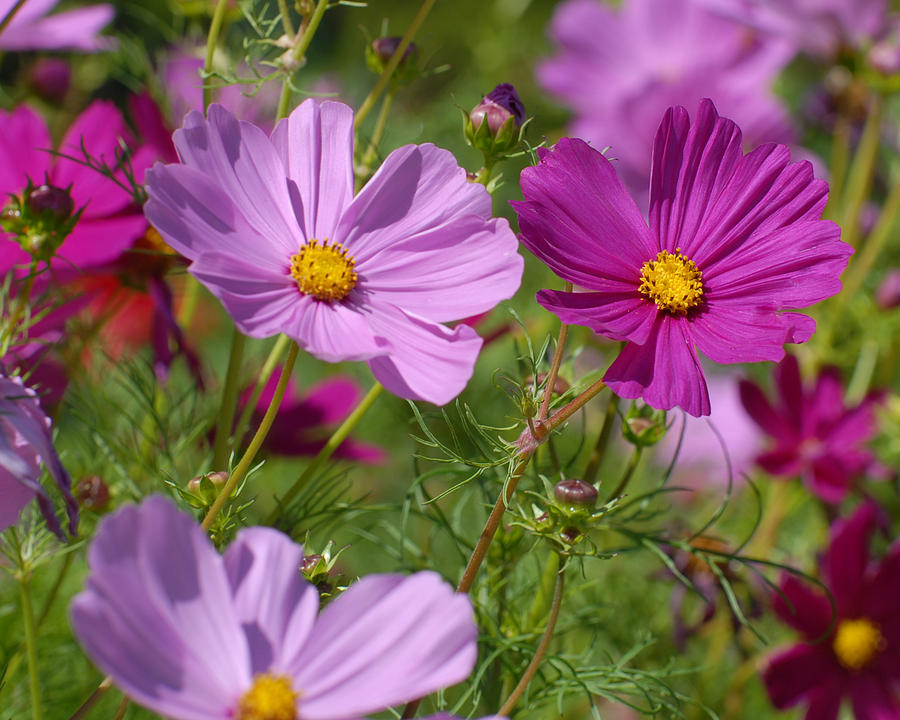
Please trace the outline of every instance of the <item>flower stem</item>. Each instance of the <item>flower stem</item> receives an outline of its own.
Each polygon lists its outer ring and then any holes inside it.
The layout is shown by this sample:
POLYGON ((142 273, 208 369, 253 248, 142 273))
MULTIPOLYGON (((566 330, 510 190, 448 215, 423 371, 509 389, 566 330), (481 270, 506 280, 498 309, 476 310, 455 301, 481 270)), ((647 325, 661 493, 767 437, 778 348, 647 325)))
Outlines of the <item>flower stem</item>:
POLYGON ((220 511, 231 495, 234 490, 243 479, 251 466, 275 419, 295 364, 299 349, 296 344, 292 344, 289 351, 279 380, 268 408, 256 432, 244 454, 213 503, 203 520, 202 526, 207 532, 220 511))
POLYGON ((607 499, 608 502, 618 497, 624 492, 633 475, 642 454, 642 448, 636 447, 631 457, 624 473, 617 486, 610 494, 607 499))
POLYGON ((543 635, 535 653, 517 685, 498 712, 498 716, 508 716, 523 695, 538 669, 546 653, 552 638, 558 619, 564 592, 564 580, 565 566, 558 570, 548 622, 543 635))
POLYGON ((829 172, 830 178, 829 199, 826 211, 826 216, 836 220, 843 197, 843 193, 850 153, 850 145, 851 123, 846 114, 842 112, 837 119, 833 137, 829 172))
POLYGON ((848 177, 841 224, 844 241, 855 247, 859 236, 860 213, 871 188, 877 157, 883 110, 883 103, 880 95, 872 95, 869 111, 859 144, 848 177))
POLYGON ((111 678, 107 676, 101 682, 98 686, 76 711, 71 716, 69 720, 83 720, 102 697, 112 686, 112 682, 111 678))
POLYGON ((264 363, 250 397, 244 406, 235 428, 235 432, 233 437, 232 450, 237 447, 247 432, 252 414, 258 402, 263 390, 269 381, 279 360, 291 341, 288 337, 282 334, 277 339, 264 363))
POLYGON ((29 571, 23 569, 19 581, 25 637, 25 644, 29 678, 29 686, 32 708, 32 720, 42 720, 41 696, 36 645, 37 636, 34 612, 31 593, 30 576, 29 571))
POLYGON ((215 51, 221 29, 223 25, 227 7, 227 0, 218 0, 210 26, 207 41, 204 67, 203 102, 204 113, 206 113, 209 105, 212 101, 213 87, 209 85, 209 80, 208 75, 212 70, 215 51))
POLYGON ((224 469, 228 460, 229 441, 233 425, 239 387, 241 366, 246 342, 246 338, 236 327, 233 332, 232 343, 215 433, 212 467, 216 471, 224 469))
POLYGON ((279 11, 283 27, 286 35, 293 41, 295 37, 295 32, 290 15, 290 9, 287 0, 278 0, 279 11))
POLYGON ((371 407, 384 388, 377 380, 370 390, 353 411, 335 431, 304 471, 283 496, 279 497, 279 504, 268 519, 267 524, 273 524, 277 519, 280 507, 288 505, 324 462, 328 460, 371 407))
POLYGON ((18 0, 15 4, 0 22, 0 35, 4 31, 27 0, 18 0))
POLYGON ((618 396, 611 395, 607 404, 602 426, 598 434, 598 438, 581 478, 585 482, 593 484, 602 461, 606 447, 610 438, 614 419, 616 415, 618 407, 618 396))
POLYGON ((601 379, 596 381, 578 396, 543 422, 538 425, 538 435, 535 439, 542 440, 554 430, 558 427, 606 387, 605 382, 601 379))
MULTIPOLYGON (((565 324, 561 324, 560 331, 556 346, 555 352, 547 378, 543 400, 539 410, 538 417, 539 420, 544 420, 548 414, 554 386, 555 386, 565 347, 569 327, 565 324)), ((573 289, 573 284, 569 282, 565 282, 565 292, 571 293, 573 289)))
POLYGON ((361 163, 365 178, 369 175, 371 166, 377 158, 377 149, 386 128, 387 121, 395 94, 393 87, 384 97, 369 144, 362 158, 361 163))
POLYGON ((358 129, 364 120, 371 111, 381 94, 386 88, 393 74, 403 57, 407 48, 437 0, 423 0, 422 4, 396 49, 381 74, 376 84, 357 111, 354 121, 354 130, 358 129))
MULTIPOLYGON (((302 32, 290 52, 291 60, 298 61, 304 57, 324 15, 330 0, 318 0, 315 8, 308 21, 304 23, 302 32)), ((277 111, 277 119, 285 118, 288 114, 292 92, 288 73, 286 72, 277 111)))

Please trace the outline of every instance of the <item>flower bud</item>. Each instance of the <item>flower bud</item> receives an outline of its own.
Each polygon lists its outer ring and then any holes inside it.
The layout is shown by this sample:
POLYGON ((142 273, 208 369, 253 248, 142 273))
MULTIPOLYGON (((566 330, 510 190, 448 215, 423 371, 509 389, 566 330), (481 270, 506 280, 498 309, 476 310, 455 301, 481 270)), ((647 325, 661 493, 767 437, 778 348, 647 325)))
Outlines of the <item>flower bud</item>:
MULTIPOLYGON (((366 49, 366 61, 369 68, 376 74, 381 74, 398 48, 402 40, 402 37, 380 37, 373 41, 366 49)), ((418 66, 419 54, 417 46, 411 42, 407 47, 392 77, 393 81, 399 85, 405 85, 412 81, 418 74, 418 66)))
POLYGON ((215 500, 222 488, 227 482, 229 478, 229 473, 224 471, 216 471, 192 478, 187 484, 187 490, 194 495, 198 497, 207 504, 212 504, 215 500))
POLYGON ((34 92, 47 101, 54 103, 60 103, 68 92, 70 86, 71 74, 69 63, 59 58, 44 57, 38 60, 32 67, 29 73, 29 79, 34 92))
POLYGON ((877 305, 883 310, 889 310, 894 308, 900 306, 900 269, 891 269, 886 275, 876 290, 875 296, 877 305))
POLYGON ((99 476, 89 476, 81 479, 76 485, 74 495, 81 506, 87 509, 97 512, 101 512, 109 506, 110 496, 109 488, 99 476))
POLYGON ((666 412, 643 404, 632 403, 623 420, 622 429, 623 435, 627 441, 638 447, 648 447, 658 443, 666 434, 666 412))
POLYGON ((487 95, 483 97, 482 101, 472 109, 464 119, 464 131, 468 142, 487 156, 497 157, 512 150, 520 144, 526 117, 525 109, 512 84, 505 83, 499 85, 487 95))
POLYGON ((74 202, 68 191, 51 185, 45 184, 35 188, 28 193, 26 199, 26 204, 29 211, 37 215, 42 215, 58 221, 67 220, 72 214, 74 210, 74 202))
POLYGON ((554 496, 561 503, 572 506, 592 507, 596 504, 598 497, 598 490, 591 484, 579 479, 567 479, 557 483, 554 488, 554 496))

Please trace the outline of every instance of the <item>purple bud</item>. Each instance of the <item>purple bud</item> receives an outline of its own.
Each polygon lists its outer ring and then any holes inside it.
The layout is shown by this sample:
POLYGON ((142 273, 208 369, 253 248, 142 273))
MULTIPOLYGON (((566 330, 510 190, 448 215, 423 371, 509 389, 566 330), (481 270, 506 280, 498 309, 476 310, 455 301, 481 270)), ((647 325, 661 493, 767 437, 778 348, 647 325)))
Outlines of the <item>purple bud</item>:
POLYGON ((101 512, 106 509, 109 504, 110 498, 110 492, 108 487, 104 481, 98 476, 89 476, 81 479, 76 485, 74 494, 81 506, 96 512, 101 512))
POLYGON ((877 304, 881 309, 886 310, 892 309, 900 305, 900 269, 892 269, 886 275, 877 289, 875 295, 877 304))
POLYGON ((51 102, 57 103, 62 101, 70 88, 71 72, 69 63, 63 59, 46 57, 39 60, 32 66, 29 75, 30 82, 35 92, 43 98, 51 102))
POLYGON ((41 185, 30 192, 26 200, 27 207, 32 212, 36 214, 48 213, 60 220, 68 219, 74 211, 74 203, 68 191, 51 185, 41 185))
MULTIPOLYGON (((382 63, 386 64, 394 54, 402 41, 402 37, 380 37, 373 41, 371 47, 373 52, 382 63)), ((416 44, 411 42, 406 49, 401 60, 401 64, 408 59, 413 53, 417 52, 416 44)))
POLYGON ((557 500, 568 505, 591 506, 595 505, 598 498, 598 491, 593 485, 579 479, 568 479, 558 482, 554 489, 554 494, 557 500))
POLYGON ((496 134, 504 123, 513 116, 515 128, 521 127, 525 120, 525 109, 513 85, 505 83, 497 86, 470 112, 470 117, 473 127, 479 128, 486 118, 491 132, 496 134))

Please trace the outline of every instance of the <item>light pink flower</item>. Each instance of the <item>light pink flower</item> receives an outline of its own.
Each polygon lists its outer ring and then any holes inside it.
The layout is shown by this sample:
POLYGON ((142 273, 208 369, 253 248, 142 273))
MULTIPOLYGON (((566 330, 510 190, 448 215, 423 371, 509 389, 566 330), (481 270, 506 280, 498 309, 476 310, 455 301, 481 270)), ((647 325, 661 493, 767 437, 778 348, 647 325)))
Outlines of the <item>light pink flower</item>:
MULTIPOLYGON (((60 0, 27 0, 0 34, 0 49, 11 51, 40 50, 61 50, 65 49, 90 52, 111 48, 113 39, 98 36, 99 32, 112 20, 114 13, 112 5, 100 4, 48 15, 60 0)), ((0 0, 0 19, 5 18, 16 4, 17 0, 0 0)))

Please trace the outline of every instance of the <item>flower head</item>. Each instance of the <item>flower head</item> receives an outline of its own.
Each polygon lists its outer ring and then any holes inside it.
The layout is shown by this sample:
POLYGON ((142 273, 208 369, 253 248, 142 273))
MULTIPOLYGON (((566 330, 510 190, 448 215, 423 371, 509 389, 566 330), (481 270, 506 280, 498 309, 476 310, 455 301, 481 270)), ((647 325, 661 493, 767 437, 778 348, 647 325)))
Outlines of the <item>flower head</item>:
POLYGON ((770 403, 761 389, 751 381, 742 381, 740 387, 741 400, 746 411, 757 425, 774 440, 774 447, 757 456, 756 461, 767 472, 780 476, 801 476, 809 490, 826 502, 837 503, 844 499, 856 478, 874 463, 873 455, 865 448, 865 443, 875 436, 877 429, 875 411, 881 395, 874 392, 857 405, 848 407, 843 400, 844 392, 839 371, 833 367, 821 371, 814 385, 804 387, 796 358, 789 355, 776 367, 774 375, 778 398, 776 403, 770 403))
POLYGON ((711 101, 703 100, 693 125, 684 107, 669 108, 662 121, 654 145, 650 193, 649 227, 620 181, 610 161, 581 140, 564 138, 551 150, 539 150, 540 164, 523 171, 521 181, 525 202, 514 203, 524 244, 566 281, 586 288, 588 292, 539 291, 537 300, 568 324, 586 325, 601 335, 627 343, 604 376, 609 387, 623 398, 641 397, 655 408, 681 407, 694 416, 710 414, 709 397, 696 349, 720 364, 782 359, 786 342, 805 342, 816 328, 812 318, 782 309, 807 307, 839 291, 839 276, 852 252, 835 224, 820 219, 827 197, 827 184, 814 179, 809 162, 791 163, 787 147, 768 143, 743 156, 740 130, 732 121, 720 117, 711 101))
MULTIPOLYGON (((92 52, 112 47, 112 39, 99 37, 98 33, 112 20, 114 13, 113 5, 99 4, 49 15, 59 0, 28 0, 17 11, 13 18, 0 34, 0 49, 7 51, 46 50, 60 50, 67 49, 85 52, 92 52)), ((17 0, 0 0, 0 19, 5 18, 17 4, 17 0)))
POLYGON ((778 709, 807 704, 807 718, 837 717, 843 700, 850 700, 856 718, 898 717, 900 710, 895 691, 900 675, 900 606, 896 600, 900 582, 900 544, 894 543, 883 560, 873 561, 869 554, 869 541, 878 521, 878 508, 867 502, 850 517, 832 525, 830 545, 821 565, 822 580, 834 598, 836 614, 833 618, 832 605, 824 593, 812 590, 793 575, 785 575, 780 582, 780 593, 773 598, 776 614, 803 636, 802 642, 774 657, 762 675, 772 702, 778 709))
POLYGON ((161 497, 151 497, 139 505, 125 508, 104 519, 89 551, 90 574, 85 591, 74 599, 70 616, 77 638, 97 665, 137 702, 173 720, 223 719, 258 720, 334 720, 357 718, 464 680, 476 659, 476 631, 470 602, 430 571, 409 575, 372 575, 357 582, 319 613, 319 593, 300 576, 303 549, 278 531, 260 527, 243 529, 222 558, 194 520, 161 497))
POLYGON ((193 262, 189 270, 219 298, 241 331, 256 338, 283 332, 313 355, 327 361, 366 360, 378 380, 397 395, 444 404, 461 392, 471 374, 482 341, 470 327, 461 324, 451 330, 443 322, 472 316, 511 296, 518 287, 524 264, 506 220, 491 218, 491 200, 484 188, 470 183, 450 153, 430 145, 409 145, 392 152, 366 186, 353 198, 352 110, 342 103, 307 100, 278 125, 270 138, 250 123, 242 123, 221 106, 212 105, 207 118, 192 112, 174 138, 182 164, 156 165, 146 178, 150 197, 144 211, 168 244, 193 262))
POLYGON ((40 482, 42 460, 64 498, 69 519, 68 528, 73 535, 77 532, 78 506, 71 493, 71 482, 53 446, 50 433, 50 420, 41 409, 36 393, 22 383, 20 378, 0 375, 0 531, 16 523, 22 509, 35 497, 50 529, 62 539, 64 535, 50 498, 40 482))
POLYGON ((569 0, 557 6, 549 32, 558 48, 556 56, 541 63, 536 71, 540 84, 575 111, 570 134, 589 140, 598 148, 610 146, 621 180, 634 195, 642 209, 647 209, 646 191, 650 157, 648 150, 661 115, 671 105, 695 106, 702 98, 711 97, 722 112, 742 126, 746 143, 790 142, 792 134, 787 112, 770 90, 774 79, 790 58, 790 47, 761 35, 756 37, 739 24, 709 12, 696 0, 624 0, 617 10, 598 0, 569 0))

